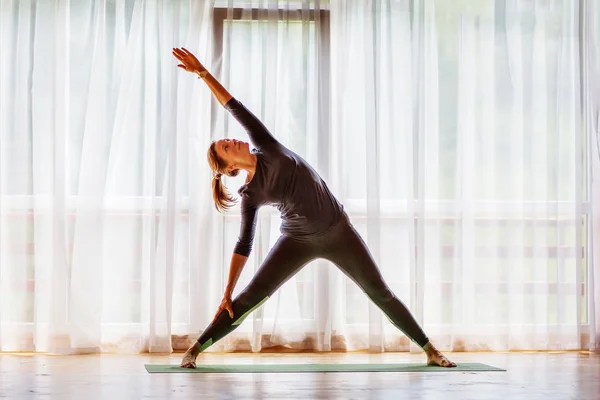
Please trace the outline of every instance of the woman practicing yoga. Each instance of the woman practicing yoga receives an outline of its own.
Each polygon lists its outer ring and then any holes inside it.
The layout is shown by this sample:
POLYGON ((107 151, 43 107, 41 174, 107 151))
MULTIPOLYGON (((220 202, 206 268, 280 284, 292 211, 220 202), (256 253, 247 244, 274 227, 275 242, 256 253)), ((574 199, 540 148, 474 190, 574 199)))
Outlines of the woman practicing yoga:
POLYGON ((198 354, 234 330, 253 311, 260 306, 285 282, 311 261, 320 258, 331 261, 359 286, 398 328, 426 352, 428 363, 446 367, 456 367, 433 346, 406 306, 397 298, 384 281, 366 245, 351 223, 343 208, 314 169, 303 159, 277 141, 262 123, 224 88, 188 50, 175 48, 172 53, 181 63, 178 67, 198 75, 204 80, 218 101, 246 130, 255 148, 251 151, 248 143, 232 139, 222 139, 212 143, 208 151, 208 162, 214 173, 212 184, 215 206, 220 212, 234 205, 235 201, 221 181, 222 175, 235 176, 241 171, 247 172, 246 182, 239 190, 242 219, 239 237, 232 255, 228 280, 222 301, 213 320, 196 341, 186 352, 181 363, 182 368, 195 368, 198 354), (281 235, 246 288, 232 301, 231 296, 252 248, 258 209, 264 205, 275 205, 282 214, 281 235))

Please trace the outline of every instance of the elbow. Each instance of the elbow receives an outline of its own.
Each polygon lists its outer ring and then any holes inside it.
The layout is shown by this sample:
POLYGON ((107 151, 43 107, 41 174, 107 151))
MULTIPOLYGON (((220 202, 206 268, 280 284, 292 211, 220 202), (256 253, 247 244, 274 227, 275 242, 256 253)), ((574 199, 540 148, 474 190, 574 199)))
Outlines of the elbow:
POLYGON ((252 250, 252 242, 240 241, 238 241, 235 246, 234 251, 235 254, 238 254, 247 257, 249 256, 252 250))

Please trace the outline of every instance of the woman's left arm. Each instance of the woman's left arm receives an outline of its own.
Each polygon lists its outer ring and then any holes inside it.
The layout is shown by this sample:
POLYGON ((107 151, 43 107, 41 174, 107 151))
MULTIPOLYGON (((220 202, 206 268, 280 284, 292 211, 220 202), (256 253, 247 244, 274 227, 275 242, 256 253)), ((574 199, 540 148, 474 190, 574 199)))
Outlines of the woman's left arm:
POLYGON ((211 91, 223 107, 239 122, 249 135, 250 139, 255 146, 260 149, 272 144, 279 143, 259 119, 240 102, 233 97, 221 84, 215 77, 211 75, 208 71, 191 52, 184 48, 180 49, 174 48, 173 55, 182 63, 177 66, 187 71, 194 73, 204 80, 211 91))

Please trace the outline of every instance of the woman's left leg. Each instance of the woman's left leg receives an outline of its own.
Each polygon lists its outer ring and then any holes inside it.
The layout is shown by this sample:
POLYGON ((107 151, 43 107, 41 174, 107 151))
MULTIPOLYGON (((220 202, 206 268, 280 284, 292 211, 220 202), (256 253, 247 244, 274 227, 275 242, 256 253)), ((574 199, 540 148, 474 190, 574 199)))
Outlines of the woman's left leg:
POLYGON ((260 306, 280 287, 293 276, 305 265, 314 259, 314 253, 310 244, 293 239, 283 234, 270 251, 260 267, 248 284, 232 301, 232 306, 234 318, 230 317, 227 311, 223 310, 214 321, 209 324, 196 341, 194 345, 188 349, 182 361, 181 366, 187 368, 195 368, 195 360, 200 353, 236 329, 248 315, 260 306))
POLYGON ((427 336, 409 310, 404 304, 392 291, 384 280, 367 246, 362 239, 359 234, 349 222, 345 222, 341 228, 336 230, 335 235, 325 257, 337 265, 349 278, 355 282, 384 313, 392 323, 427 353, 429 363, 452 367, 456 365, 446 359, 429 341, 427 336))

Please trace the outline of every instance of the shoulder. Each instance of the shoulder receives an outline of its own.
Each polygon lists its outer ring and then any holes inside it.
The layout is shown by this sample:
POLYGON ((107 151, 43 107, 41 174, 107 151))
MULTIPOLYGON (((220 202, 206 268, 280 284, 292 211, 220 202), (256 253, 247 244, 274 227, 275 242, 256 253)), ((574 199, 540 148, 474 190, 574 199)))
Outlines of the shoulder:
POLYGON ((289 157, 290 151, 284 145, 277 141, 271 141, 261 146, 260 149, 256 148, 251 151, 257 155, 262 162, 266 164, 270 164, 280 159, 289 157))
POLYGON ((240 204, 242 212, 245 210, 255 208, 259 208, 261 205, 260 201, 260 197, 257 193, 255 189, 253 189, 249 183, 244 183, 238 190, 238 194, 240 197, 240 204))
POLYGON ((247 182, 239 188, 237 192, 240 197, 242 206, 252 203, 253 198, 252 193, 247 182))

